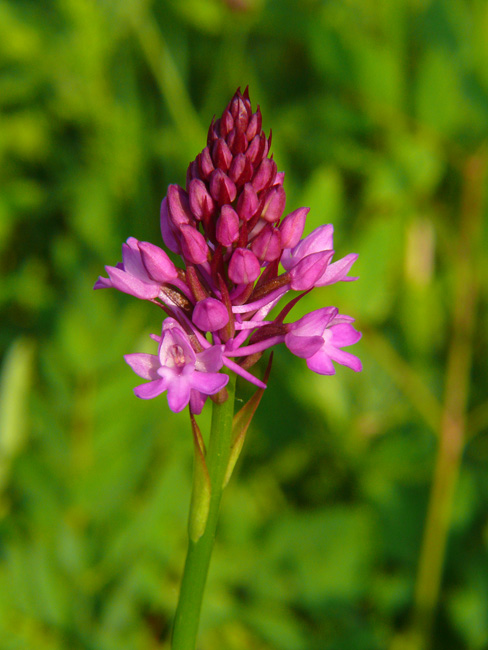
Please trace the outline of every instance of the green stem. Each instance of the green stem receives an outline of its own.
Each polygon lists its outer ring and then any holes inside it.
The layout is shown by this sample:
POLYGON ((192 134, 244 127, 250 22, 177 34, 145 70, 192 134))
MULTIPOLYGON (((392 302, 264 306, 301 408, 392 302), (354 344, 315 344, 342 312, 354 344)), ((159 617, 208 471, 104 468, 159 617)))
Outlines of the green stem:
POLYGON ((230 455, 236 374, 230 372, 230 377, 227 386, 228 400, 220 405, 214 402, 210 437, 206 459, 211 485, 211 493, 208 517, 204 534, 195 542, 190 539, 174 624, 172 643, 172 650, 194 650, 196 642, 204 590, 214 543, 224 479, 230 455))

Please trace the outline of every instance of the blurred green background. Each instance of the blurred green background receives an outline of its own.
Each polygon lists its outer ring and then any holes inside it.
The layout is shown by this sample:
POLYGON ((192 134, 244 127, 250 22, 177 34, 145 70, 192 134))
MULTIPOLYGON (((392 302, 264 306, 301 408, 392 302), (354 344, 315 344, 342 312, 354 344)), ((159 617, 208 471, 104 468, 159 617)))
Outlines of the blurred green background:
MULTIPOLYGON (((376 650, 427 647, 431 627, 433 650, 488 649, 488 521, 487 280, 488 4, 485 0, 45 0, 0 0, 0 244, 1 248, 0 529, 0 650, 167 650, 186 546, 186 522, 191 483, 192 445, 188 417, 171 413, 164 398, 142 403, 131 393, 137 379, 121 355, 148 349, 148 333, 160 331, 159 310, 126 295, 91 290, 104 265, 119 261, 121 243, 130 235, 159 244, 159 206, 169 183, 184 184, 186 166, 203 147, 211 115, 220 114, 237 87, 249 85, 252 105, 260 104, 279 169, 286 171, 287 210, 311 206, 307 232, 323 223, 334 222, 336 254, 360 253, 355 269, 361 281, 317 290, 303 302, 308 310, 332 304, 355 317, 364 337, 355 350, 365 365, 360 375, 340 366, 335 377, 318 377, 285 350, 277 350, 271 380, 248 436, 242 458, 225 497, 201 624, 201 650, 376 650), (428 499, 434 484, 434 495, 425 536, 428 499)), ((208 430, 209 413, 200 416, 202 430, 208 430)))

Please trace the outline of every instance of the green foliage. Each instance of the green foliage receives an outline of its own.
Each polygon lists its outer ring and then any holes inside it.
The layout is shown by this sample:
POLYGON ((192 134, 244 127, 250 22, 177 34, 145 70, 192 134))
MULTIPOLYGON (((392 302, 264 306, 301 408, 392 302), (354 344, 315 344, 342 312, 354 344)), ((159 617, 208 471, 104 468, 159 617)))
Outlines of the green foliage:
MULTIPOLYGON (((477 300, 475 315, 461 338, 473 360, 467 403, 467 442, 454 502, 432 650, 481 650, 488 646, 487 502, 487 264, 486 173, 475 171, 487 163, 488 111, 488 4, 475 0, 398 0, 333 2, 278 0, 106 0, 4 1, 0 1, 0 304, 2 323, 0 334, 0 634, 2 650, 148 650, 167 648, 185 551, 193 453, 190 421, 169 411, 164 399, 140 402, 131 393, 136 380, 121 355, 152 350, 148 334, 160 330, 160 314, 131 297, 91 289, 103 266, 120 260, 120 243, 130 236, 159 243, 159 205, 170 182, 183 183, 188 162, 204 147, 206 126, 238 87, 249 84, 252 103, 261 105, 279 168, 286 171, 288 210, 310 205, 308 230, 333 221, 337 256, 357 251, 360 282, 325 288, 295 310, 333 305, 356 317, 364 336, 357 349, 365 364, 361 376, 340 367, 335 377, 313 376, 301 361, 278 349, 271 377, 226 494, 202 619, 201 650, 378 650, 401 647, 411 611, 428 497, 436 454, 447 363, 459 317, 453 306, 460 277, 477 300), (463 225, 477 218, 480 227, 469 232, 467 254, 461 249, 463 225)), ((207 410, 198 421, 204 436, 210 425, 207 410)), ((242 404, 251 396, 248 387, 239 386, 242 404)))

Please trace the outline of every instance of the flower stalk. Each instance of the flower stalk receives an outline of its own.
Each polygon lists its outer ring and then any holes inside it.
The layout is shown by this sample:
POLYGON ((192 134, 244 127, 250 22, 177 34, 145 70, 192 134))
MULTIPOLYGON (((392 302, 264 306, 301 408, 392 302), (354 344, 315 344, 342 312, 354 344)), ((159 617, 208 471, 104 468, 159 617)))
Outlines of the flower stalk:
POLYGON ((172 650, 194 650, 196 642, 202 602, 215 536, 222 493, 231 450, 236 373, 231 373, 227 384, 228 400, 221 404, 214 403, 213 407, 210 437, 206 459, 211 488, 209 508, 204 533, 195 541, 190 538, 172 636, 172 650))

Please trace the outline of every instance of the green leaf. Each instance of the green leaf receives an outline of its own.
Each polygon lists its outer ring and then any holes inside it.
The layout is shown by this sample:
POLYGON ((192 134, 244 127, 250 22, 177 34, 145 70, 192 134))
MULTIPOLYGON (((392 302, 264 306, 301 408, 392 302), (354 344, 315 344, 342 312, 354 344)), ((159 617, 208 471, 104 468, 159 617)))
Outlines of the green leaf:
POLYGON ((204 442, 199 428, 192 413, 191 420, 195 452, 194 459, 193 487, 191 501, 189 520, 189 533, 190 539, 196 543, 205 531, 210 506, 211 488, 210 478, 205 459, 206 453, 204 442))

